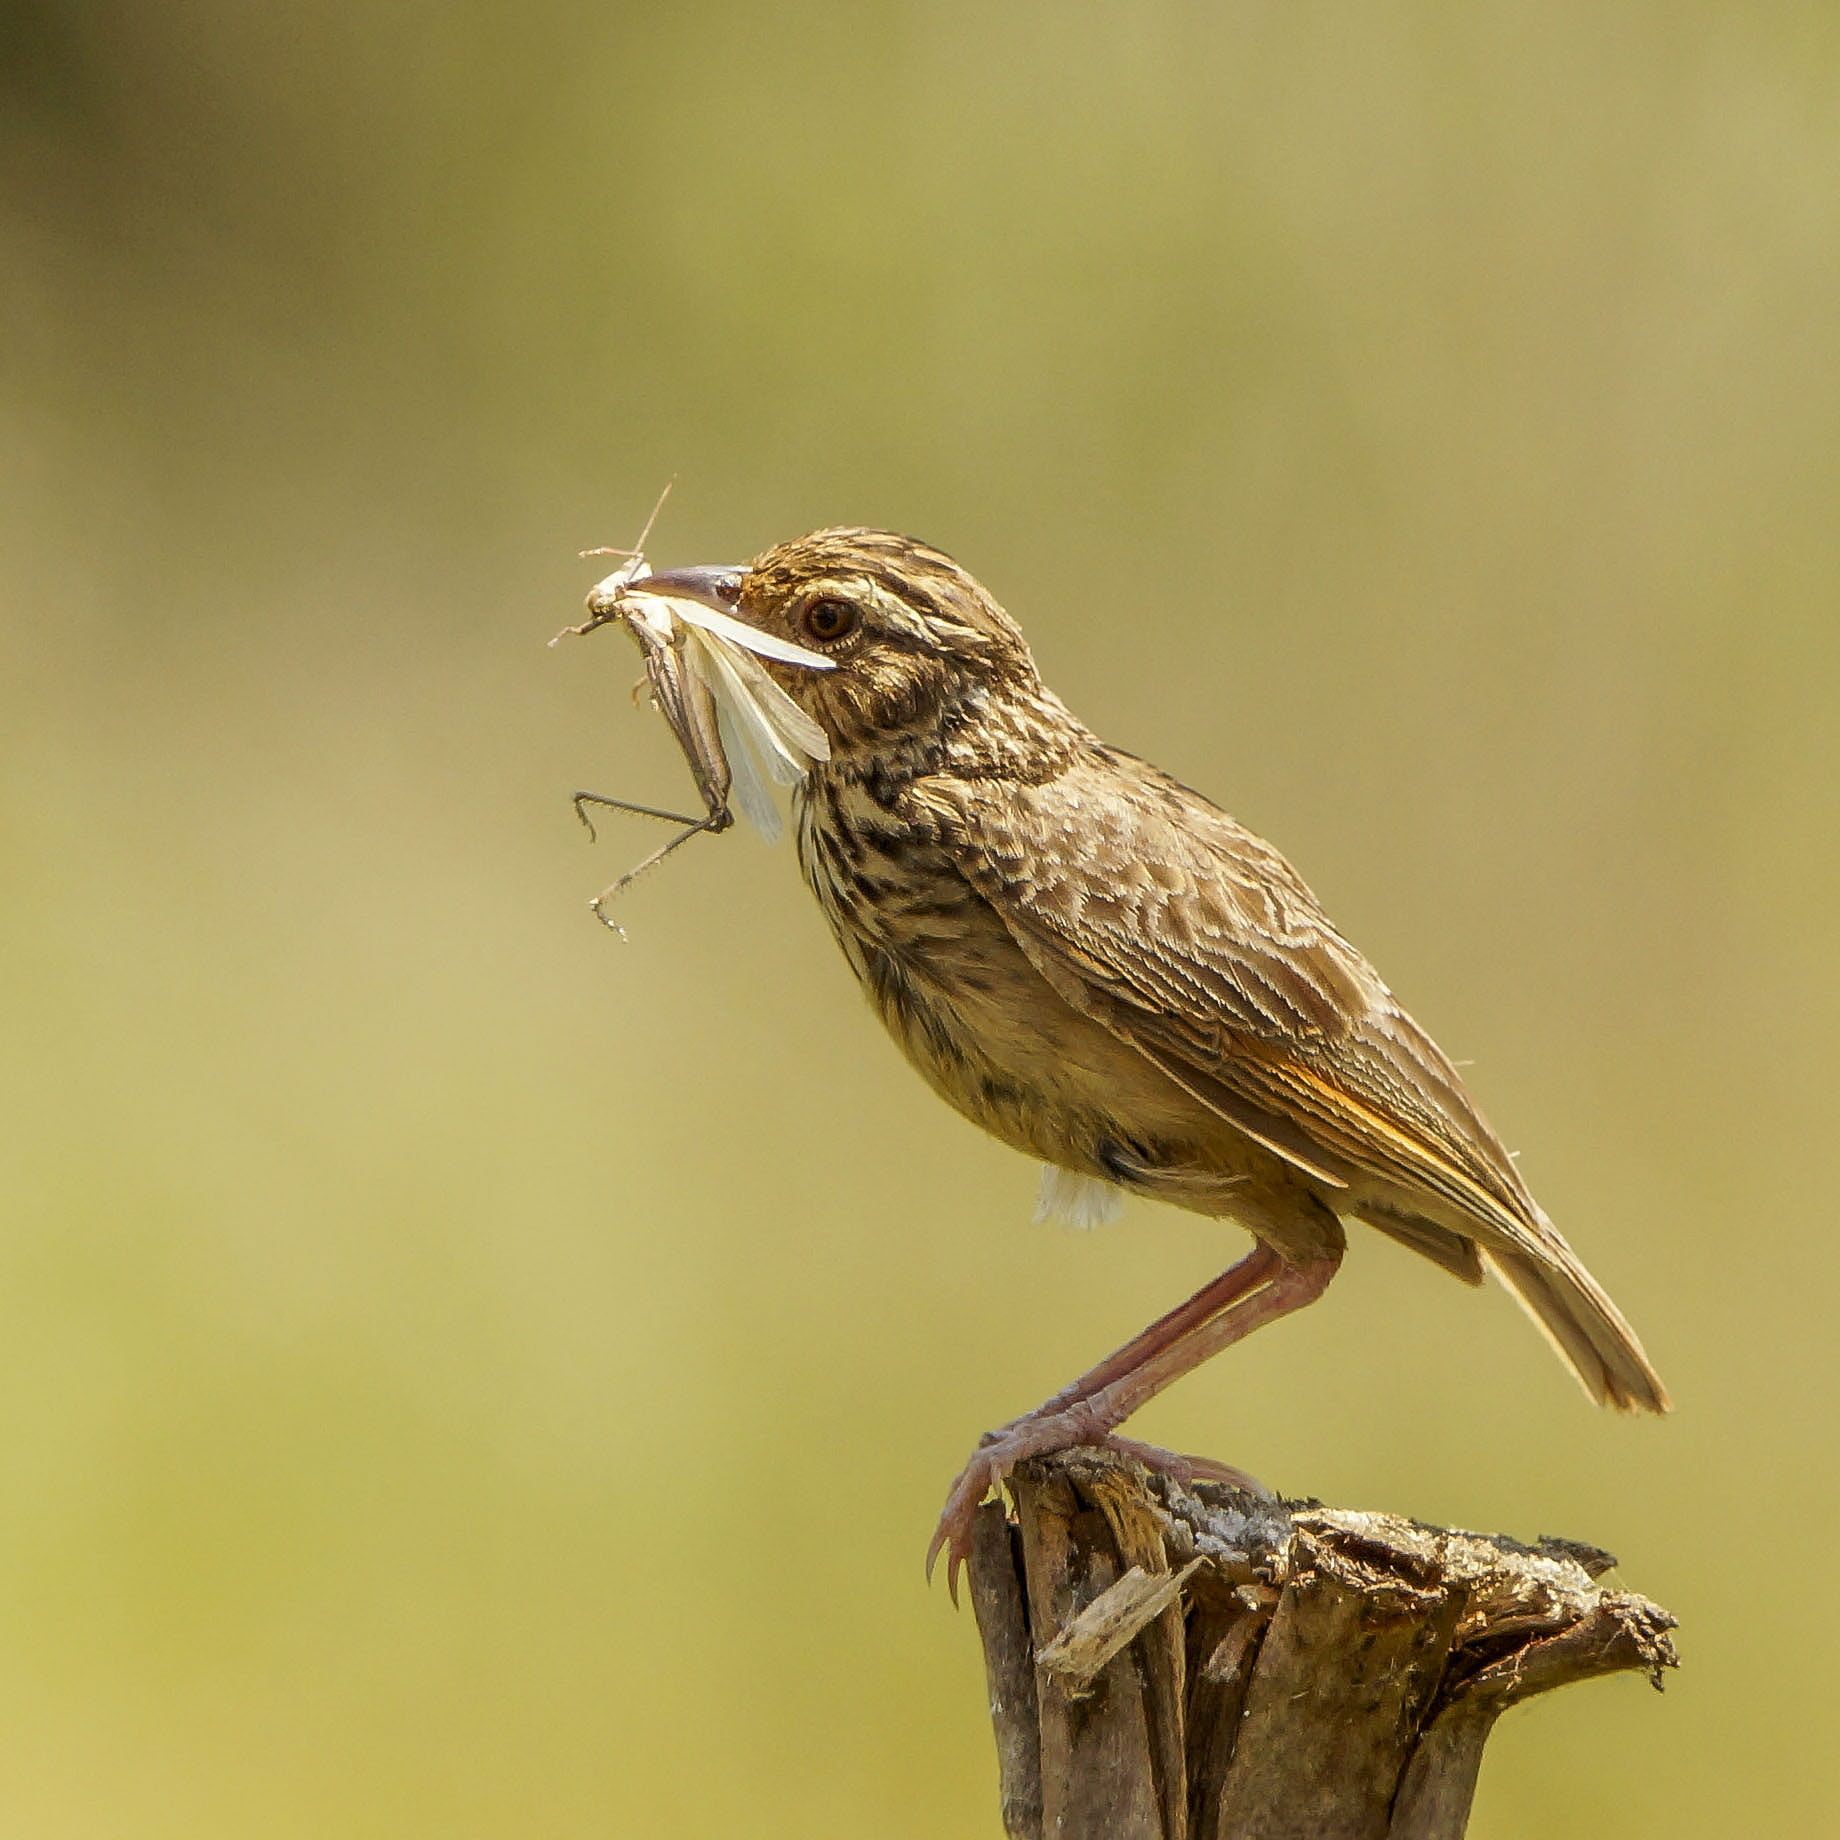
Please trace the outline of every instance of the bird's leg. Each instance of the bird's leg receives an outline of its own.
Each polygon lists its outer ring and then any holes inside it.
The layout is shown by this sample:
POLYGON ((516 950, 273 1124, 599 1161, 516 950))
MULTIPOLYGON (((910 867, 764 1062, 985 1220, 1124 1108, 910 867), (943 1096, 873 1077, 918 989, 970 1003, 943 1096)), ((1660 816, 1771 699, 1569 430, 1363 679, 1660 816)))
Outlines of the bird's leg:
POLYGON ((1261 1241, 1246 1257, 1199 1289, 1192 1297, 1171 1310, 1028 1415, 1032 1418, 1051 1415, 1077 1404, 1131 1372, 1213 1318, 1238 1299, 1275 1279, 1284 1267, 1278 1255, 1261 1241))
MULTIPOLYGON (((1234 1302, 1272 1280, 1283 1270, 1282 1260, 1261 1241, 1252 1252, 1067 1387, 1004 1430, 1013 1432, 1020 1423, 1049 1420, 1060 1416, 1136 1370, 1213 1319, 1234 1302)), ((1262 1486, 1243 1471, 1215 1459, 1178 1454, 1156 1446, 1108 1434, 1098 1441, 1156 1471, 1173 1474, 1185 1484, 1201 1476, 1260 1494, 1262 1486)), ((986 1435, 986 1444, 1003 1437, 1004 1431, 986 1435)))
POLYGON ((1223 1475, 1227 1480, 1246 1480, 1224 1467, 1179 1457, 1111 1436, 1118 1425, 1181 1376, 1265 1324, 1304 1306, 1322 1294, 1339 1265, 1339 1252, 1293 1266, 1263 1245, 1039 1408, 986 1436, 950 1490, 927 1554, 928 1573, 942 1550, 948 1550, 948 1586, 956 1600, 956 1573, 969 1556, 972 1518, 979 1503, 1019 1461, 1084 1444, 1109 1444, 1158 1468, 1223 1475))

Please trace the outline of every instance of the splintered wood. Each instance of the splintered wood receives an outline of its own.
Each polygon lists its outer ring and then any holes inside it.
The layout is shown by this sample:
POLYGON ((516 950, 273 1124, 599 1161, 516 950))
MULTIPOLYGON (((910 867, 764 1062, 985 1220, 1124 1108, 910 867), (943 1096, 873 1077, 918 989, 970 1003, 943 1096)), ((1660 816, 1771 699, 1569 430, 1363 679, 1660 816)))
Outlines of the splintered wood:
POLYGON ((1015 1840, 1456 1840, 1464 1833, 1485 1743, 1496 1717, 1518 1701, 1573 1681, 1631 1669, 1655 1683, 1675 1664, 1670 1616, 1646 1599, 1596 1584, 1614 1561, 1596 1549, 1565 1541, 1519 1542, 1421 1525, 1395 1516, 1280 1504, 1205 1481, 1185 1487, 1108 1451, 1080 1450, 1018 1467, 1010 1480, 1014 1514, 994 1501, 980 1509, 969 1576, 989 1683, 1005 1832, 1015 1840))

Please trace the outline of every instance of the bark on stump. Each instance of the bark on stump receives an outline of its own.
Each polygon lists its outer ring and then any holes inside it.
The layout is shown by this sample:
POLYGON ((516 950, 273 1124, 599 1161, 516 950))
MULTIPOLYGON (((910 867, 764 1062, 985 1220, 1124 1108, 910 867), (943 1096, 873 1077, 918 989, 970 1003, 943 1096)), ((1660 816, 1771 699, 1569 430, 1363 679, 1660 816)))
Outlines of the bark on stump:
POLYGON ((1497 1716, 1518 1701, 1566 1683, 1624 1670, 1644 1671, 1658 1689, 1674 1658, 1671 1616, 1648 1600, 1595 1583, 1616 1561, 1593 1547, 1548 1537, 1531 1544, 1418 1524, 1396 1516, 1263 1500, 1217 1483, 1179 1484, 1109 1451, 1083 1449, 1019 1466, 1010 1481, 1012 1508, 993 1502, 980 1509, 969 1579, 990 1687, 1005 1831, 1016 1840, 1459 1840, 1465 1831, 1484 1746, 1497 1716))

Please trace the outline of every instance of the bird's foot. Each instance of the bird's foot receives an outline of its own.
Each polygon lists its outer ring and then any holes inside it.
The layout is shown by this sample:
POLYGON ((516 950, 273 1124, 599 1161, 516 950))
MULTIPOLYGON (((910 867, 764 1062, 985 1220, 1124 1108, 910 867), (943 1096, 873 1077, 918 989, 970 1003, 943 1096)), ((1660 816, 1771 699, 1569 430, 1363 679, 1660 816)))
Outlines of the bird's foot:
POLYGON ((942 1550, 947 1554, 947 1590, 956 1605, 958 1573, 971 1557, 973 1521, 978 1507, 1020 1461, 1085 1444, 1100 1444, 1108 1439, 1111 1424, 1083 1402, 1053 1412, 1037 1411, 985 1434, 949 1492, 926 1555, 926 1572, 929 1579, 942 1550))
POLYGON ((1185 1485, 1199 1479, 1220 1481, 1269 1499, 1269 1492, 1244 1472, 1209 1458, 1187 1456, 1113 1435, 1109 1418, 1089 1400, 1060 1409, 1029 1414, 985 1435, 950 1489, 927 1552, 925 1569, 929 1578, 942 1551, 946 1554, 948 1590, 955 1605, 958 1573, 971 1557, 973 1520, 979 1506, 1019 1462, 1079 1446, 1094 1445, 1111 1449, 1157 1473, 1168 1474, 1185 1485))
POLYGON ((1106 1447, 1127 1457, 1155 1473, 1166 1474, 1185 1486, 1197 1480, 1216 1481, 1251 1494, 1265 1501, 1277 1499, 1268 1488, 1248 1473, 1212 1458, 1187 1455, 1109 1434, 1102 1441, 1106 1447))

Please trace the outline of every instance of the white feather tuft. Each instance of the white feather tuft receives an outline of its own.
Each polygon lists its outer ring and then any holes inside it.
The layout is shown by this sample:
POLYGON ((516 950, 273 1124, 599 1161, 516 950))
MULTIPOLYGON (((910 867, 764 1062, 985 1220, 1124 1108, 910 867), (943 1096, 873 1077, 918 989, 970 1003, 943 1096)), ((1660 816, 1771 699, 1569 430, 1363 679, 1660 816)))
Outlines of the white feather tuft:
POLYGON ((1123 1192, 1117 1185, 1106 1180, 1070 1171, 1056 1165, 1043 1165, 1034 1220, 1038 1223, 1057 1218, 1077 1229, 1086 1230, 1112 1223, 1122 1214, 1124 1201, 1123 1192))

